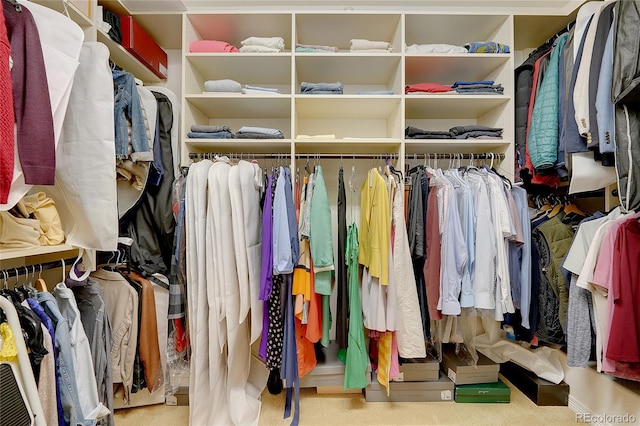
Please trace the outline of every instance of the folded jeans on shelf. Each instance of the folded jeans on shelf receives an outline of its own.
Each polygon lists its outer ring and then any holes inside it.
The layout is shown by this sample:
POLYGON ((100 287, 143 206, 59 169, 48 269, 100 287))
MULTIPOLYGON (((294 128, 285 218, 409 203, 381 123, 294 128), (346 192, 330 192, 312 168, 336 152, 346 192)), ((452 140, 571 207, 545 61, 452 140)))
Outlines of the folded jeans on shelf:
POLYGON ((342 83, 338 82, 328 83, 323 82, 317 83, 302 82, 300 86, 301 93, 306 94, 310 92, 329 92, 342 93, 344 88, 342 83))
POLYGON ((222 131, 218 132, 188 132, 187 135, 188 138, 197 139, 230 139, 234 138, 234 134, 230 132, 226 131, 222 131))
POLYGON ((190 130, 193 132, 223 132, 221 131, 231 132, 231 131, 230 127, 223 125, 197 125, 195 124, 191 126, 190 130))
POLYGON ((461 86, 478 85, 487 85, 491 86, 496 82, 492 80, 479 80, 477 81, 457 81, 452 84, 451 87, 454 88, 461 86))
POLYGON ((501 137, 502 131, 498 132, 484 131, 471 131, 469 132, 463 133, 455 136, 456 139, 461 139, 478 138, 482 136, 499 137, 497 138, 501 137))
POLYGON ((276 135, 270 135, 262 133, 258 133, 248 132, 246 133, 236 133, 235 137, 239 139, 284 139, 283 135, 278 136, 276 135))

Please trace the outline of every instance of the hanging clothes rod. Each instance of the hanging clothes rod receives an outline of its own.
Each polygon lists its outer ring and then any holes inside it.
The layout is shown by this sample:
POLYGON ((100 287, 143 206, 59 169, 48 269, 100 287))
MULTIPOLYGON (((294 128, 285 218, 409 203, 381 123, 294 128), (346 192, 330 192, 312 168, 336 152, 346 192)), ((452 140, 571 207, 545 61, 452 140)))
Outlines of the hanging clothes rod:
POLYGON ((417 160, 432 159, 450 159, 457 160, 455 159, 468 160, 482 160, 486 159, 503 160, 505 159, 505 154, 488 152, 483 153, 479 153, 475 154, 469 153, 441 153, 437 154, 435 153, 405 154, 405 159, 411 160, 413 159, 417 160))
POLYGON ((63 267, 63 261, 65 266, 70 266, 75 262, 76 258, 71 258, 67 259, 62 259, 41 263, 36 263, 26 266, 21 266, 0 270, 0 280, 4 281, 6 279, 19 276, 40 274, 42 271, 59 268, 63 267))
MULTIPOLYGON (((322 159, 347 159, 351 158, 364 159, 393 159, 398 158, 398 154, 388 153, 371 154, 373 153, 354 153, 346 154, 330 153, 314 154, 308 153, 297 153, 293 155, 297 158, 322 159)), ((437 159, 485 159, 504 160, 505 154, 487 152, 489 153, 469 154, 456 153, 438 154, 433 153, 409 154, 404 155, 406 159, 422 159, 426 158, 437 159)), ((219 156, 227 156, 233 158, 237 158, 250 160, 255 159, 286 159, 292 156, 289 154, 248 154, 244 153, 240 154, 236 153, 190 153, 188 158, 197 160, 206 159, 214 159, 219 156)))

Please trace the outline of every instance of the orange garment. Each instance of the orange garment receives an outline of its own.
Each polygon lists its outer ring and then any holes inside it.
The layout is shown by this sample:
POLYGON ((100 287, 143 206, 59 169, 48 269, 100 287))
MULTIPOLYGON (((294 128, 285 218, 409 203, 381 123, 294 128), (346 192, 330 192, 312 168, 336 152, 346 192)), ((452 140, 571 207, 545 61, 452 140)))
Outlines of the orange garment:
POLYGON ((317 363, 314 347, 314 344, 305 337, 306 330, 307 326, 302 324, 300 319, 296 317, 295 319, 296 335, 296 345, 298 364, 298 374, 299 378, 302 378, 316 367, 317 363))
POLYGON ((316 343, 321 339, 322 335, 322 295, 315 293, 315 283, 313 271, 313 263, 311 260, 310 277, 310 296, 307 327, 305 337, 311 342, 316 343))
POLYGON ((392 353, 392 336, 393 332, 388 331, 383 333, 379 333, 379 336, 377 340, 378 355, 377 374, 377 381, 386 388, 386 392, 388 397, 390 389, 389 384, 392 353))
POLYGON ((163 384, 163 376, 159 346, 155 297, 152 283, 139 274, 133 271, 128 274, 123 271, 124 275, 141 285, 142 289, 141 314, 139 327, 138 340, 140 359, 144 367, 145 379, 149 392, 153 392, 163 384))

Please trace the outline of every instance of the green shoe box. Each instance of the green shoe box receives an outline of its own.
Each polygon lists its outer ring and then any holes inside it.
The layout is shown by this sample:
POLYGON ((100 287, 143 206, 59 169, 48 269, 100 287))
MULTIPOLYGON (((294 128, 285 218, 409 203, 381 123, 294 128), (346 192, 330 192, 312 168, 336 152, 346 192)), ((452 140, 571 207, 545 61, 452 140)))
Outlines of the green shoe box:
POLYGON ((460 403, 510 403, 511 388, 499 379, 498 382, 461 385, 455 385, 455 402, 460 403))

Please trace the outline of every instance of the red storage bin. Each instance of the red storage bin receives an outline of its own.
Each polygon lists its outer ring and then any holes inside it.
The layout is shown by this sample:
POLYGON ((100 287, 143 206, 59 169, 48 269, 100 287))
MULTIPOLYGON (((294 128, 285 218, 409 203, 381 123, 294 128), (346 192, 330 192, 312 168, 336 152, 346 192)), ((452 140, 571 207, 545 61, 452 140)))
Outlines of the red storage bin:
POLYGON ((163 79, 167 78, 167 54, 133 18, 132 16, 121 16, 120 19, 122 35, 122 46, 135 57, 149 68, 154 74, 163 79))

